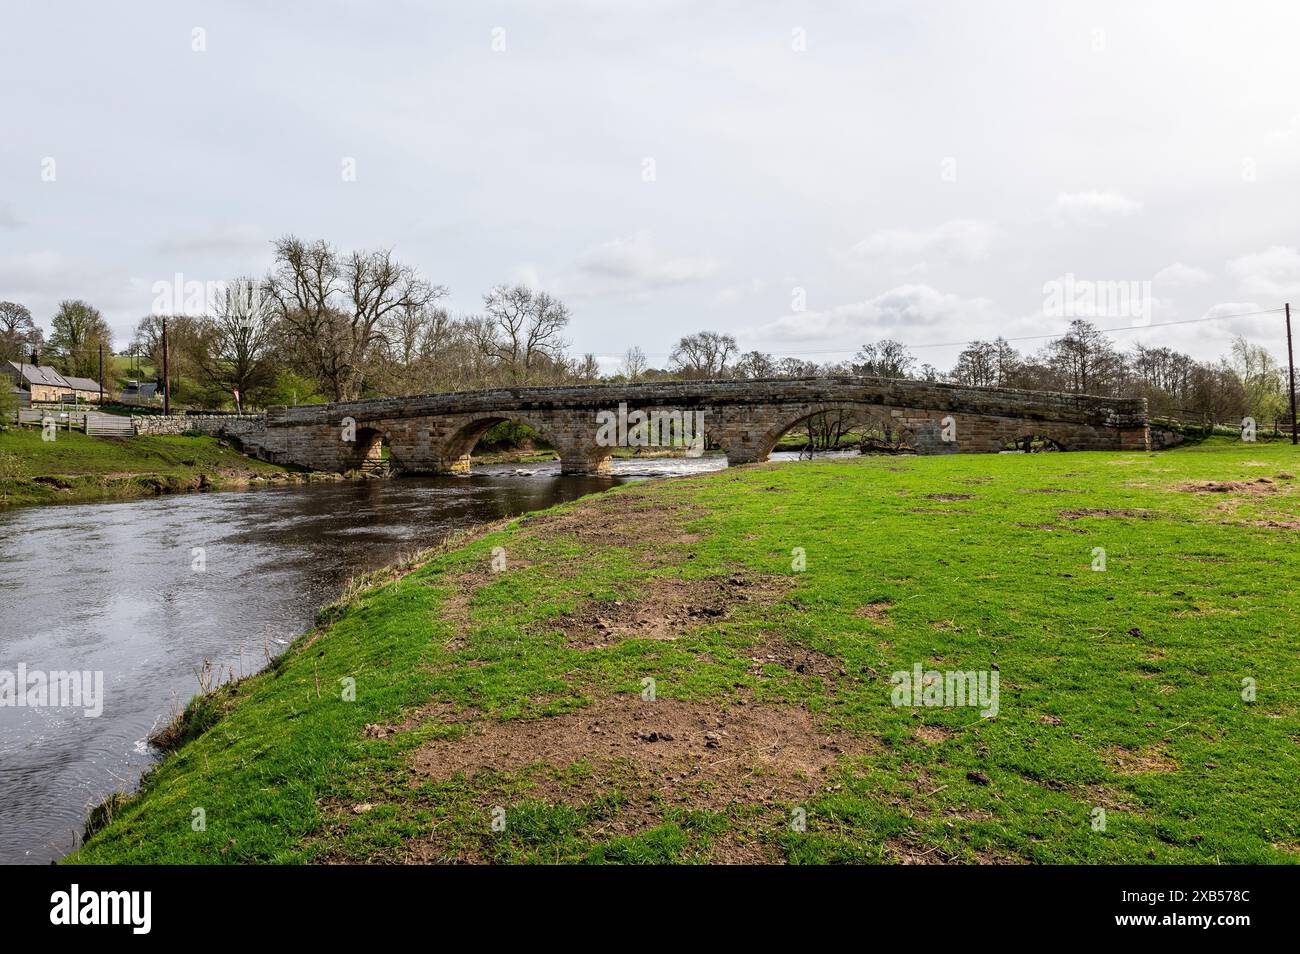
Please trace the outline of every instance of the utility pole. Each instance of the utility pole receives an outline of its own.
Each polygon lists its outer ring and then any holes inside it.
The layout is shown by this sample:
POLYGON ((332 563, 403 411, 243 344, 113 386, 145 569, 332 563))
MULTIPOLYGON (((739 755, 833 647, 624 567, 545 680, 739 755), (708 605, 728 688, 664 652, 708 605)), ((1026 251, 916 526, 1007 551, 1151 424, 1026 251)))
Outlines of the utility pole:
POLYGON ((104 402, 104 373, 103 350, 103 342, 100 340, 99 347, 99 395, 100 399, 99 404, 102 409, 104 402))
POLYGON ((1289 384, 1290 393, 1291 443, 1296 446, 1298 437, 1297 432, 1296 393, 1294 361, 1292 346, 1292 337, 1290 311, 1290 303, 1285 303, 1285 309, 1288 345, 1289 384))
POLYGON ((166 351, 166 316, 162 316, 162 415, 166 416, 172 414, 172 372, 166 351))

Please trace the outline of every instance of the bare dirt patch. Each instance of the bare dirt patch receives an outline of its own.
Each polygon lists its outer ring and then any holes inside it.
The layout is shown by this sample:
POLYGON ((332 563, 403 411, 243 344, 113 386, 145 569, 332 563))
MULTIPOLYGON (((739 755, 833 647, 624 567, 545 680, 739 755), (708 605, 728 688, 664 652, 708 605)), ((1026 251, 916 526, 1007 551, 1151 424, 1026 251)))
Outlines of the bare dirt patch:
POLYGON ((788 582, 779 578, 758 578, 733 575, 690 580, 655 577, 636 596, 625 599, 589 602, 574 612, 538 624, 548 630, 562 629, 569 647, 585 649, 604 647, 628 639, 675 640, 693 630, 728 618, 734 608, 742 604, 771 605, 788 590, 788 582))
POLYGON ((1284 520, 1274 519, 1250 520, 1249 522, 1251 526, 1273 529, 1300 530, 1300 519, 1288 519, 1284 520))
MULTIPOLYGON (((703 509, 685 504, 649 504, 638 494, 613 494, 586 502, 580 507, 560 513, 546 513, 522 519, 518 544, 532 538, 568 535, 590 548, 621 547, 639 551, 646 562, 663 566, 683 563, 690 548, 702 539, 701 534, 683 529, 684 524, 707 512, 703 509)), ((430 586, 450 586, 453 591, 440 610, 442 618, 456 624, 457 631, 444 646, 453 653, 464 648, 464 630, 468 625, 474 593, 493 578, 485 568, 429 579, 430 586)), ((587 643, 600 646, 609 640, 591 638, 590 632, 600 632, 606 616, 622 621, 614 630, 626 630, 637 625, 634 602, 612 600, 605 612, 589 608, 578 614, 587 618, 587 626, 574 626, 588 632, 587 643)), ((533 565, 516 557, 510 561, 509 572, 533 565)), ((564 576, 565 568, 552 561, 543 561, 551 571, 564 576)), ((700 615, 707 619, 709 606, 702 606, 700 615)), ((647 638, 669 638, 652 631, 647 638)), ((498 521, 491 529, 502 527, 509 521, 498 521)), ((658 624, 650 620, 651 631, 658 624)))
POLYGON ((704 509, 676 501, 648 500, 638 493, 611 493, 586 502, 582 506, 558 513, 545 513, 525 519, 521 527, 532 534, 542 530, 547 536, 560 535, 572 537, 584 545, 621 547, 639 549, 655 545, 686 544, 698 542, 699 536, 685 530, 683 525, 706 514, 704 509))
POLYGON ((957 501, 974 499, 975 495, 963 493, 934 493, 922 495, 923 499, 939 501, 957 501))
MULTIPOLYGON (((822 733, 812 715, 802 707, 737 700, 729 704, 664 699, 648 702, 632 694, 603 699, 580 711, 540 719, 480 722, 459 739, 428 742, 411 753, 410 764, 419 778, 443 781, 459 776, 492 784, 492 773, 518 772, 532 767, 533 795, 550 801, 585 802, 615 786, 645 797, 657 818, 666 804, 720 810, 730 806, 796 802, 813 796, 825 786, 840 757, 873 751, 876 742, 843 733, 822 733), (566 769, 577 763, 590 764, 592 772, 567 774, 546 769, 566 769)), ((627 802, 635 810, 636 796, 627 802)))
POLYGON ((925 848, 911 843, 904 838, 894 837, 886 841, 884 853, 886 860, 894 864, 911 865, 946 864, 950 862, 949 857, 941 849, 936 846, 925 848))
POLYGON ((780 666, 797 675, 829 678, 846 676, 847 672, 839 660, 821 652, 798 645, 777 634, 770 634, 764 641, 746 650, 754 664, 751 670, 758 674, 765 667, 775 665, 780 666))
POLYGON ((1196 481, 1186 482, 1176 485, 1176 489, 1183 492, 1198 493, 1240 493, 1256 495, 1276 493, 1279 489, 1272 478, 1262 477, 1247 481, 1196 481))
POLYGON ((1118 775, 1130 775, 1161 772, 1172 772, 1178 770, 1178 764, 1156 746, 1148 746, 1135 750, 1118 746, 1113 746, 1105 751, 1104 756, 1105 760, 1118 775))
MULTIPOLYGON (((964 860, 950 855, 938 846, 924 847, 914 843, 905 837, 894 837, 886 840, 884 853, 886 862, 904 865, 920 865, 960 863, 964 860)), ((1016 857, 987 850, 976 851, 976 864, 1025 864, 1024 860, 1016 857)))
POLYGON ((919 725, 913 731, 915 737, 927 745, 938 745, 951 739, 955 736, 952 731, 944 727, 936 725, 919 725))
POLYGON ((1071 793, 1079 800, 1091 805, 1115 811, 1134 812, 1139 811, 1140 807, 1127 792, 1097 783, 1093 783, 1084 786, 1079 790, 1071 793))
POLYGON ((489 581, 488 573, 481 571, 475 571, 456 574, 452 576, 439 578, 431 581, 434 585, 451 585, 453 593, 443 602, 439 612, 440 617, 455 624, 456 629, 453 635, 445 642, 444 647, 448 652, 458 652, 465 647, 465 633, 470 615, 470 604, 476 591, 489 581))
POLYGON ((1050 791, 1063 793, 1092 808, 1101 807, 1108 810, 1132 812, 1140 811, 1140 806, 1136 804, 1128 793, 1114 787, 1098 783, 1080 784, 1070 784, 1049 778, 1045 779, 1023 774, 1020 776, 1028 783, 1040 786, 1050 791))
POLYGON ((888 611, 893 607, 893 603, 887 600, 874 602, 858 607, 854 614, 860 618, 865 618, 882 625, 892 625, 893 621, 888 615, 888 611))
POLYGON ((1083 508, 1060 511, 1059 515, 1061 519, 1072 520, 1084 518, 1125 518, 1148 519, 1157 516, 1152 511, 1136 509, 1121 508, 1117 509, 1105 508, 1083 508))

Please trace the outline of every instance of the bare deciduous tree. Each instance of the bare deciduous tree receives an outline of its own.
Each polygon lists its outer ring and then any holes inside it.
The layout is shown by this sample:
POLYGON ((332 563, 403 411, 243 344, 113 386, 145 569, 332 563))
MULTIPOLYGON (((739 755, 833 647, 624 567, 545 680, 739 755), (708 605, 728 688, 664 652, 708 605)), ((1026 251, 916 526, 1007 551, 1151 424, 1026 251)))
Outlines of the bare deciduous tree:
POLYGON ((741 356, 734 368, 733 372, 736 377, 750 379, 772 378, 779 376, 779 369, 776 361, 771 355, 757 351, 750 351, 741 356))
POLYGON ((647 365, 646 355, 639 346, 632 346, 625 353, 623 360, 623 373, 629 383, 636 383, 645 372, 647 365))
POLYGON ((883 339, 879 343, 863 345, 855 357, 854 370, 857 374, 890 378, 907 378, 916 362, 904 344, 892 339, 883 339))
POLYGON ((424 307, 446 293, 444 287, 431 285, 418 276, 414 269, 396 261, 389 250, 355 251, 343 258, 324 241, 308 243, 289 235, 275 242, 276 265, 266 284, 267 293, 295 344, 295 349, 307 369, 328 385, 337 401, 354 400, 361 393, 366 376, 384 343, 383 322, 397 309, 424 307))
POLYGON ((275 379, 271 348, 274 341, 274 312, 264 295, 264 283, 245 277, 228 284, 214 303, 214 314, 201 319, 189 341, 188 359, 204 379, 224 396, 238 392, 240 404, 256 397, 256 391, 270 384, 275 379))
POLYGON ((1047 345, 1042 361, 1055 371, 1067 391, 1085 394, 1108 394, 1121 360, 1110 340, 1091 323, 1081 319, 1071 321, 1069 333, 1047 345))
POLYGON ((710 331, 705 331, 680 338, 670 354, 670 361, 674 368, 686 378, 717 378, 725 376, 728 362, 738 351, 738 344, 733 336, 710 331))
POLYGON ((484 296, 485 320, 478 322, 475 327, 478 345, 483 354, 498 362, 511 384, 530 384, 541 369, 560 362, 568 345, 561 335, 571 318, 567 305, 545 292, 532 290, 523 285, 508 286, 500 284, 484 296))
POLYGON ((594 354, 586 353, 580 361, 576 361, 572 370, 572 377, 579 383, 587 384, 594 383, 600 379, 600 371, 599 364, 594 354))

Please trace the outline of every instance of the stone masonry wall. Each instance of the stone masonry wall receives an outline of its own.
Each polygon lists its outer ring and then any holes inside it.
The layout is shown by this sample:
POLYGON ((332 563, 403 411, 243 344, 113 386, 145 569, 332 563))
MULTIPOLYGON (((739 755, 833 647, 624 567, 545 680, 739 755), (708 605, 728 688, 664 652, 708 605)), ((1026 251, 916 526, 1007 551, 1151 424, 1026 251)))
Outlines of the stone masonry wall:
POLYGON ((134 415, 130 418, 137 435, 177 435, 197 433, 213 436, 228 434, 236 436, 256 432, 265 427, 266 417, 262 414, 245 414, 241 415, 134 415))

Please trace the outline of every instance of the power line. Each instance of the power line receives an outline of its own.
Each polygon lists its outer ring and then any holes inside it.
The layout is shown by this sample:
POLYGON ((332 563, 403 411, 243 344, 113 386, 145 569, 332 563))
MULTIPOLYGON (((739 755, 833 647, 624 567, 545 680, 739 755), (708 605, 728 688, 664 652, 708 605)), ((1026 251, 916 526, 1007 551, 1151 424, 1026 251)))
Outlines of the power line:
MULTIPOLYGON (((1282 313, 1281 307, 1267 310, 1229 315, 1204 316, 1200 318, 1100 329, 1100 333, 1108 334, 1118 332, 1198 323, 1207 321, 1224 320, 1282 313)), ((1017 341, 1053 339, 1064 337, 1065 333, 1020 336, 1003 339, 1009 342, 1017 341)), ((969 344, 968 340, 955 342, 909 346, 915 348, 950 347, 969 344)))
MULTIPOLYGON (((1216 315, 1197 318, 1112 328, 1098 329, 1103 334, 1199 323, 1210 321, 1227 320, 1268 315, 1280 315, 1283 311, 1282 307, 1252 312, 1227 315, 1216 315)), ((783 351, 782 354, 791 356, 841 354, 855 352, 857 348, 841 348, 798 351, 783 351)), ((959 341, 921 344, 903 344, 910 350, 920 350, 930 348, 955 347, 967 345, 978 339, 967 339, 959 341)), ((1002 339, 1009 342, 1056 339, 1065 337, 1068 332, 1007 337, 1002 339)), ((646 353, 646 357, 668 357, 672 353, 646 353)))

